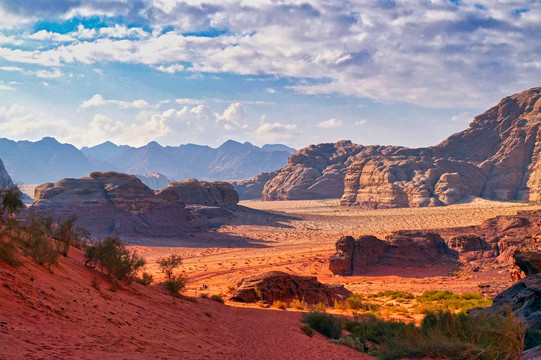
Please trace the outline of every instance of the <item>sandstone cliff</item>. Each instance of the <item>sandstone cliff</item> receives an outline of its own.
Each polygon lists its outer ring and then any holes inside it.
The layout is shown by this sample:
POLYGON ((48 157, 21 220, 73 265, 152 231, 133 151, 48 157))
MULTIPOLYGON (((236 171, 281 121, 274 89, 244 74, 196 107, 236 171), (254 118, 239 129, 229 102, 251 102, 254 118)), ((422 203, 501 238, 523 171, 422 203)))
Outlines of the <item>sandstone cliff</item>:
POLYGON ((51 215, 55 217, 66 217, 74 214, 78 216, 78 225, 82 226, 96 236, 109 235, 136 236, 173 236, 182 234, 193 229, 195 225, 192 220, 192 216, 178 196, 172 192, 166 196, 161 196, 156 194, 135 176, 112 172, 93 172, 87 178, 73 179, 64 179, 54 183, 45 183, 35 188, 35 201, 29 210, 40 215, 51 215))

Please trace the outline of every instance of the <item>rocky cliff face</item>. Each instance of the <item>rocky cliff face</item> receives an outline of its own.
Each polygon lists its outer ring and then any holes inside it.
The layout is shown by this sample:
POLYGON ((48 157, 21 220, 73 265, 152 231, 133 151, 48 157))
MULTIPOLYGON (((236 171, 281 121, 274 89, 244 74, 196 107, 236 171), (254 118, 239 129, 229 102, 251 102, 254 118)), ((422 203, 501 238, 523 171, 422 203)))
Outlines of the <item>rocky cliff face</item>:
POLYGON ((355 145, 350 141, 340 141, 333 144, 324 144, 312 145, 298 151, 289 158, 287 166, 273 173, 273 177, 265 183, 261 196, 263 200, 289 200, 335 198, 342 196, 344 189, 344 179, 348 165, 352 163, 355 155, 366 157, 392 153, 401 147, 369 146, 355 145))
POLYGON ((361 236, 356 240, 350 236, 342 237, 336 244, 337 252, 330 258, 329 267, 332 272, 339 275, 348 275, 361 274, 367 271, 368 267, 378 265, 420 267, 436 263, 440 263, 446 259, 451 261, 456 258, 456 253, 451 250, 437 233, 426 231, 398 231, 381 240, 373 236, 361 236))
POLYGON ((239 200, 239 196, 232 185, 226 182, 215 182, 199 181, 195 179, 182 180, 184 181, 171 182, 168 187, 158 192, 159 196, 164 198, 173 199, 177 198, 187 204, 194 204, 210 206, 217 206, 221 207, 226 206, 233 206, 237 204, 239 200))
POLYGON ((64 179, 54 183, 46 183, 39 186, 35 189, 35 201, 29 210, 40 215, 51 215, 55 217, 66 217, 74 214, 78 216, 78 225, 82 226, 96 236, 111 235, 134 236, 175 236, 193 230, 195 224, 191 221, 192 217, 186 208, 184 202, 173 192, 165 196, 158 195, 144 184, 135 176, 112 172, 93 172, 87 178, 73 179, 64 179))
POLYGON ((12 184, 12 182, 11 178, 7 172, 1 159, 0 160, 0 187, 3 187, 8 186, 12 184))
POLYGON ((347 206, 352 205, 376 208, 430 206, 453 204, 465 196, 478 196, 489 199, 502 200, 520 200, 541 201, 541 88, 533 88, 502 99, 496 106, 477 116, 466 130, 453 135, 441 143, 432 147, 415 149, 387 146, 360 146, 344 140, 333 144, 312 145, 292 155, 287 166, 273 173, 263 186, 261 196, 263 200, 335 198, 341 197, 341 203, 347 206))
POLYGON ((497 263, 503 267, 512 270, 515 264, 521 268, 527 275, 534 274, 541 269, 541 211, 523 211, 513 216, 500 216, 484 221, 481 225, 468 227, 441 229, 426 231, 396 231, 382 240, 370 235, 360 237, 356 240, 350 236, 341 237, 336 243, 336 253, 330 257, 329 268, 333 273, 341 275, 352 275, 365 273, 368 267, 377 265, 400 266, 423 266, 448 260, 457 259, 475 266, 490 263, 497 263), (530 268, 523 268, 525 263, 529 264, 530 268), (519 256, 514 252, 521 251, 519 256))

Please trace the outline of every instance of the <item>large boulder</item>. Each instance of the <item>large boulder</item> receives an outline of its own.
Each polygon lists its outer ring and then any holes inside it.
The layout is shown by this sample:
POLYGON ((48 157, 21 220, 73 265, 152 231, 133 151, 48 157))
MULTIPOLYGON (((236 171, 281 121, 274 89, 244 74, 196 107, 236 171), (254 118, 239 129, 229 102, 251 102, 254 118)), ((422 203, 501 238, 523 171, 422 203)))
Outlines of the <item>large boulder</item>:
POLYGON ((233 206, 237 204, 239 200, 239 196, 232 184, 225 182, 215 182, 199 181, 195 179, 189 179, 181 181, 171 182, 168 187, 159 192, 158 195, 165 198, 176 197, 187 204, 194 204, 210 206, 233 206))
POLYGON ((355 275, 365 273, 370 266, 380 265, 395 266, 408 266, 417 267, 429 265, 456 258, 456 253, 449 249, 444 240, 437 233, 426 231, 396 231, 382 240, 374 236, 362 236, 355 240, 350 236, 342 237, 336 244, 337 252, 330 257, 329 268, 336 275, 355 275))
POLYGON ((64 218, 71 215, 76 215, 78 224, 91 232, 95 236, 111 235, 134 236, 177 236, 193 229, 194 222, 190 221, 192 217, 179 197, 171 193, 169 197, 157 195, 135 176, 112 172, 93 172, 88 177, 77 179, 64 179, 54 183, 45 183, 35 188, 35 200, 29 210, 39 215, 50 215, 56 218, 64 218))
MULTIPOLYGON (((501 293, 495 297, 491 306, 487 308, 478 308, 470 310, 470 314, 476 315, 485 312, 489 314, 504 314, 510 310, 514 313, 516 317, 524 321, 526 325, 527 329, 525 344, 527 348, 532 348, 541 342, 541 272, 527 277, 501 293)), ((541 355, 541 350, 536 354, 541 355)))
POLYGON ((300 276, 277 271, 273 271, 262 274, 249 277, 241 280, 235 292, 231 297, 232 301, 249 303, 261 301, 271 303, 276 300, 289 302, 295 299, 303 300, 309 304, 315 304, 321 302, 328 304, 332 304, 335 300, 346 300, 352 293, 341 285, 335 284, 324 284, 319 282, 316 277, 308 276, 300 276))
POLYGON ((535 275, 541 272, 541 252, 535 251, 526 252, 522 251, 515 251, 513 256, 515 263, 519 268, 527 276, 535 275))

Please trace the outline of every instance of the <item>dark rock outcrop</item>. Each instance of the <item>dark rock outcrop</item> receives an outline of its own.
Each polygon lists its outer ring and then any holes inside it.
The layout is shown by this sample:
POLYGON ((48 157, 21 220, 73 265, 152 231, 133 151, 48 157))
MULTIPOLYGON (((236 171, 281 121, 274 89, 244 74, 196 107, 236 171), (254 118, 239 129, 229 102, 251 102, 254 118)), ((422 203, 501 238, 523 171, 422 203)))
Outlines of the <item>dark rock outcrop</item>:
MULTIPOLYGON (((470 314, 475 315, 484 312, 491 314, 504 314, 510 310, 514 313, 517 318, 521 319, 525 322, 527 329, 525 342, 526 348, 531 348, 540 344, 541 338, 541 272, 527 277, 501 293, 495 297, 491 306, 487 308, 478 308, 470 310, 470 314)), ((541 352, 536 353, 541 355, 541 352)))
POLYGON ((335 300, 346 300, 352 293, 346 289, 341 285, 335 284, 323 284, 318 281, 316 277, 306 276, 299 276, 277 271, 273 271, 258 275, 252 276, 244 279, 238 284, 237 289, 231 297, 231 301, 243 302, 248 303, 262 301, 270 303, 276 300, 279 300, 288 302, 295 299, 303 300, 310 304, 315 304, 321 302, 328 304, 332 304, 335 300))
POLYGON ((176 236, 193 230, 195 223, 191 220, 192 216, 186 208, 184 203, 174 192, 164 196, 157 195, 135 176, 112 172, 93 172, 87 178, 73 179, 64 179, 54 183, 45 183, 35 188, 35 201, 29 211, 42 215, 51 215, 55 218, 63 218, 73 214, 78 216, 78 224, 91 232, 95 236, 111 235, 134 236, 176 236))
POLYGON ((455 258, 457 254, 450 250, 442 238, 437 233, 425 231, 398 231, 386 237, 385 241, 372 236, 362 236, 355 240, 350 236, 342 237, 336 244, 337 252, 330 257, 329 268, 333 273, 341 275, 363 274, 369 266, 379 265, 396 266, 408 266, 419 267, 441 262, 446 259, 450 260, 455 258))
POLYGON ((239 200, 239 196, 230 183, 224 182, 215 182, 199 181, 195 179, 186 180, 175 182, 171 182, 168 187, 158 192, 158 196, 169 199, 174 199, 176 197, 187 204, 196 204, 210 206, 233 206, 237 204, 239 200))
POLYGON ((537 274, 541 272, 541 252, 533 251, 528 252, 520 251, 515 251, 513 256, 515 263, 519 268, 527 276, 529 276, 537 274))

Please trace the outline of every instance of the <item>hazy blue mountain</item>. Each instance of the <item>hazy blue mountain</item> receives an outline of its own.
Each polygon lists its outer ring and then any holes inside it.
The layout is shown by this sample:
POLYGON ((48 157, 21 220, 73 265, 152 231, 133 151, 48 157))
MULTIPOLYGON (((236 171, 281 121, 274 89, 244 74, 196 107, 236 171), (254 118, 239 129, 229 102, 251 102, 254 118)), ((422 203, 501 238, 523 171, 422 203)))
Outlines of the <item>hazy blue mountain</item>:
POLYGON ((202 145, 188 144, 176 146, 163 146, 153 141, 142 147, 120 146, 108 141, 92 147, 84 147, 80 150, 69 144, 62 144, 52 138, 45 138, 36 142, 0 139, 0 156, 4 161, 5 166, 15 182, 30 184, 54 181, 67 177, 83 177, 94 171, 115 171, 133 174, 161 173, 166 178, 177 180, 192 178, 204 180, 230 180, 250 178, 261 172, 269 172, 285 166, 292 149, 280 144, 265 145, 262 149, 247 142, 241 143, 231 140, 227 141, 217 148, 202 145))
POLYGON ((0 137, 0 157, 3 161, 6 169, 15 183, 36 184, 52 181, 53 182, 63 178, 70 177, 77 178, 88 175, 94 168, 90 162, 79 149, 69 144, 61 144, 55 138, 46 137, 41 140, 36 142, 26 141, 19 141, 17 142, 0 137))
POLYGON ((282 144, 266 144, 261 147, 262 150, 269 151, 285 151, 290 153, 291 154, 295 153, 297 150, 295 149, 282 144))

